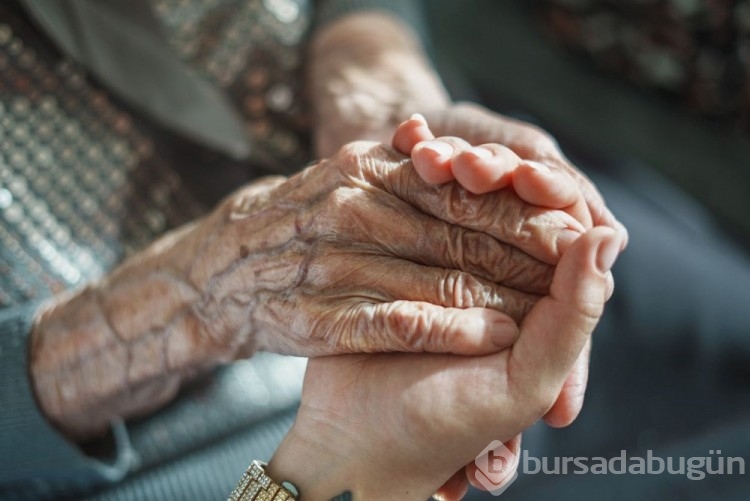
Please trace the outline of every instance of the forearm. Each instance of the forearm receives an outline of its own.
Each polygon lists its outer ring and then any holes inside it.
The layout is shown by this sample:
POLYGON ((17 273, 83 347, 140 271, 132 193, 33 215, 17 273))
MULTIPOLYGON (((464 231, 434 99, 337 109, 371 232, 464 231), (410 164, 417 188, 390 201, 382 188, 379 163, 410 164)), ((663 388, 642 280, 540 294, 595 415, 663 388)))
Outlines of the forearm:
POLYGON ((316 32, 311 43, 309 73, 310 90, 317 134, 322 129, 336 139, 317 144, 325 155, 351 140, 366 139, 388 141, 396 125, 414 113, 445 107, 451 100, 423 50, 422 44, 409 26, 393 16, 375 11, 366 11, 348 15, 324 26, 316 32))
MULTIPOLYGON (((170 366, 167 331, 173 329, 178 319, 196 302, 199 295, 178 273, 155 266, 159 254, 151 248, 138 258, 139 267, 128 263, 110 276, 75 293, 56 298, 39 311, 32 334, 30 360, 31 375, 39 404, 46 416, 67 435, 77 438, 102 432, 114 417, 131 415, 160 404, 172 397, 179 386, 181 372, 170 366)), ((164 240, 175 239, 171 234, 164 240)))
MULTIPOLYGON (((57 297, 41 308, 36 317, 30 343, 30 375, 39 406, 50 421, 71 438, 80 439, 101 433, 115 417, 129 417, 152 411, 173 398, 184 379, 241 355, 250 354, 255 348, 255 334, 248 319, 252 316, 254 283, 242 280, 244 301, 220 279, 229 270, 236 270, 243 257, 239 245, 217 237, 231 231, 233 214, 231 204, 225 204, 209 216, 166 235, 102 279, 80 290, 57 297)), ((248 238, 246 245, 262 253, 260 244, 248 238)), ((241 206, 242 196, 233 198, 241 206)), ((259 216, 257 224, 262 226, 263 218, 259 216)))

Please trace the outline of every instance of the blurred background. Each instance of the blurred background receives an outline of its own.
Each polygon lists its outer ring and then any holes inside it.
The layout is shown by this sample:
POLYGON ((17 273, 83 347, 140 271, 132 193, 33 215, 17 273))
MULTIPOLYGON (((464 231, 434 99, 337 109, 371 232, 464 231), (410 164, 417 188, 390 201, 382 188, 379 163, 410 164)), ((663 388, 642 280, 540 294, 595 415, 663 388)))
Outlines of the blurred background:
MULTIPOLYGON (((660 1, 617 2, 574 0, 523 1, 464 0, 428 2, 434 54, 455 98, 479 101, 496 110, 535 122, 555 135, 570 158, 594 178, 615 212, 631 230, 631 245, 615 269, 618 290, 594 338, 590 384, 581 418, 565 430, 553 430, 541 424, 525 433, 523 447, 531 457, 580 456, 645 456, 649 449, 656 456, 708 456, 710 449, 750 460, 747 296, 750 238, 750 1, 660 1), (721 251, 702 254, 694 249, 715 246, 721 251), (681 236, 676 226, 689 230, 681 236)), ((521 475, 501 499, 748 499, 750 484, 745 476, 710 476, 699 482, 677 475, 521 475)), ((491 495, 472 492, 469 499, 492 499, 491 495)))

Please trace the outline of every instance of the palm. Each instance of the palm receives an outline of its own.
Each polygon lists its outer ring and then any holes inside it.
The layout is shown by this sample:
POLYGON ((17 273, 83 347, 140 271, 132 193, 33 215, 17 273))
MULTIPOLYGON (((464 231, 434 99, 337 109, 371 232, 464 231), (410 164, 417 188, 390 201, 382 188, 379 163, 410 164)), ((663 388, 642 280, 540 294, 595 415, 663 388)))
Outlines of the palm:
POLYGON ((323 409, 337 409, 335 417, 344 434, 375 434, 376 442, 388 444, 395 440, 409 446, 397 459, 406 466, 420 460, 428 452, 442 471, 454 471, 468 462, 492 440, 509 438, 530 425, 536 417, 529 412, 524 412, 508 390, 511 379, 508 373, 511 348, 493 355, 477 357, 400 354, 339 356, 311 360, 308 368, 302 405, 305 411, 318 412, 323 409), (371 428, 372 423, 377 423, 377 428, 371 428))
POLYGON ((321 423, 337 431, 336 435, 355 442, 355 457, 365 453, 367 466, 397 479, 408 473, 408 481, 434 490, 475 457, 492 440, 508 440, 540 418, 553 405, 568 374, 601 315, 606 292, 606 275, 594 266, 598 249, 603 247, 618 249, 622 240, 609 229, 597 228, 584 235, 564 254, 558 267, 549 293, 534 306, 521 325, 519 337, 511 347, 492 355, 477 357, 413 354, 355 355, 314 359, 309 363, 297 425, 321 423))

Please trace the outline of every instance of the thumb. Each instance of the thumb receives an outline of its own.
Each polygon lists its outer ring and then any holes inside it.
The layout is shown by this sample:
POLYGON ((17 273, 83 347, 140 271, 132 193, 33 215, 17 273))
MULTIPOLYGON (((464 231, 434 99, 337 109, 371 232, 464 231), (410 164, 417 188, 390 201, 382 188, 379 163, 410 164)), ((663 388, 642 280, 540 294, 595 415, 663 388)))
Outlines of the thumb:
POLYGON ((562 390, 554 404, 544 417, 544 421, 551 427, 560 428, 568 426, 576 419, 582 408, 584 400, 588 377, 589 367, 589 360, 591 348, 590 339, 580 354, 574 365, 573 369, 567 378, 563 386, 562 390))
POLYGON ((516 388, 520 404, 526 399, 539 402, 546 412, 556 399, 566 378, 590 337, 602 314, 607 294, 607 276, 619 253, 622 243, 622 235, 607 227, 596 227, 579 238, 563 255, 554 275, 549 295, 541 299, 532 309, 522 323, 519 336, 511 351, 508 368, 509 384, 516 388))

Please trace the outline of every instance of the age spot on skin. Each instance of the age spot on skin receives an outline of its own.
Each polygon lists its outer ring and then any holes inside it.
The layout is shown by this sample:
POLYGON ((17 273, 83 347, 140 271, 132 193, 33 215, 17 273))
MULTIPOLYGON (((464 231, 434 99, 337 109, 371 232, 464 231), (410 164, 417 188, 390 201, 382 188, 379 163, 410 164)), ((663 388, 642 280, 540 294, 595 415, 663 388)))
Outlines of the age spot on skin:
POLYGON ((249 248, 245 245, 241 245, 239 249, 239 253, 241 258, 243 259, 247 258, 250 252, 249 248))

